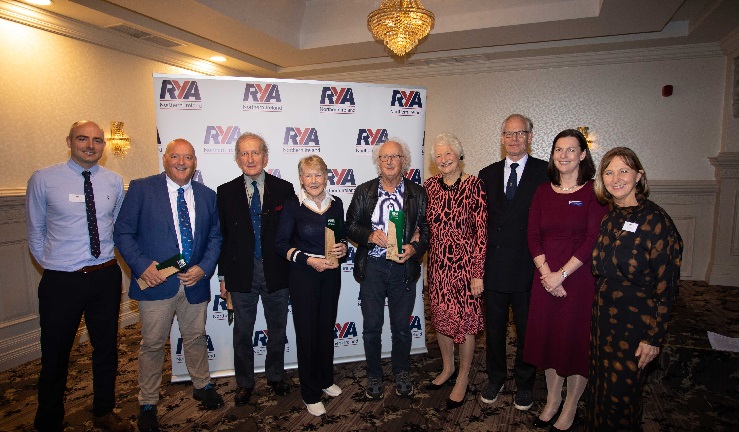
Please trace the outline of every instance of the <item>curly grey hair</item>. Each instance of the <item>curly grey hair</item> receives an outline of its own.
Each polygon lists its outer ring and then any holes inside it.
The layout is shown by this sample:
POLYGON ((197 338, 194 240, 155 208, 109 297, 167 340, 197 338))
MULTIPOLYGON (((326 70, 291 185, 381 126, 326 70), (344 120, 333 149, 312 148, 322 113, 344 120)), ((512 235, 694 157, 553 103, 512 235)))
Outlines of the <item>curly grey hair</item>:
POLYGON ((411 163, 411 155, 410 150, 408 146, 405 142, 398 138, 394 137, 390 137, 388 140, 374 146, 372 150, 372 158, 376 168, 378 175, 381 175, 381 171, 379 161, 379 154, 383 146, 388 143, 391 142, 397 143, 400 147, 403 155, 402 162, 402 171, 404 175, 409 170, 411 163))

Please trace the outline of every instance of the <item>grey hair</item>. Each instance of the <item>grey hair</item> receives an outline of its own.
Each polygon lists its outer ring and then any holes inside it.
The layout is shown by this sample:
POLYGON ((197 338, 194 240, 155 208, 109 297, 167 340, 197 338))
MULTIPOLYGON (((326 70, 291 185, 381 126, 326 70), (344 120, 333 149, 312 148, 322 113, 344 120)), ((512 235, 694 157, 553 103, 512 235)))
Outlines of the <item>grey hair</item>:
POLYGON ((384 145, 390 142, 394 142, 398 144, 401 148, 403 154, 402 165, 402 171, 403 175, 408 171, 411 165, 411 155, 410 150, 407 144, 402 140, 398 138, 394 137, 390 137, 385 141, 381 143, 374 146, 372 150, 372 158, 376 168, 378 175, 380 175, 381 171, 379 161, 379 153, 384 145))
POLYGON ((432 151, 430 157, 433 163, 435 156, 436 150, 438 146, 448 145, 460 160, 464 155, 464 150, 462 145, 460 141, 454 134, 443 132, 436 136, 432 147, 432 151))
POLYGON ((269 150, 268 146, 267 146, 266 142, 262 136, 258 134, 250 132, 246 132, 240 135, 235 144, 234 151, 234 158, 237 159, 239 152, 239 147, 240 143, 247 139, 252 138, 257 140, 260 145, 260 149, 265 156, 268 156, 269 150))
POLYGON ((515 114, 515 113, 510 115, 502 122, 501 127, 501 133, 503 132, 505 127, 505 123, 509 120, 513 118, 518 118, 522 120, 526 123, 528 132, 532 132, 533 130, 533 123, 531 119, 521 114, 515 114))

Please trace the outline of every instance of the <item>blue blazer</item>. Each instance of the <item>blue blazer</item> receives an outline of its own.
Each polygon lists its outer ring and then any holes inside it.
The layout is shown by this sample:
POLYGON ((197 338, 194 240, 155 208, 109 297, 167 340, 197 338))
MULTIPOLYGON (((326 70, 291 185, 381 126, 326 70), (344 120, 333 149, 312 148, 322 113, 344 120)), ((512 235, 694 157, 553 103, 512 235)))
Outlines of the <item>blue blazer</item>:
MULTIPOLYGON (((174 297, 178 291, 180 283, 176 275, 171 276, 163 283, 158 286, 141 290, 138 285, 137 280, 153 261, 162 262, 180 252, 167 188, 166 173, 131 181, 114 227, 114 241, 119 252, 130 268, 132 273, 129 297, 136 300, 160 300, 174 297)), ((218 260, 222 240, 216 203, 216 192, 205 185, 192 181, 196 215, 192 258, 190 265, 197 265, 208 275, 191 287, 186 287, 185 291, 188 301, 193 304, 208 301, 210 297, 210 278, 213 274, 218 260)))

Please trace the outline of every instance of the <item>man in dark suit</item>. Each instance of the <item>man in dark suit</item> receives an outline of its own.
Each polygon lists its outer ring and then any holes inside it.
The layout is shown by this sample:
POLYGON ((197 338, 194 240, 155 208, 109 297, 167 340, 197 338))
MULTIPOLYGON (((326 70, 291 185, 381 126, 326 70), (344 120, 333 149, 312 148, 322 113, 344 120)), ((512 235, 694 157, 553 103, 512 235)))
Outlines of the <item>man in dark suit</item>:
POLYGON ((139 397, 140 413, 137 426, 141 432, 158 431, 158 425, 156 405, 159 399, 165 345, 169 338, 173 317, 177 316, 184 347, 185 360, 194 388, 192 396, 210 410, 223 405, 223 400, 210 382, 205 326, 208 302, 210 295, 209 280, 216 267, 222 239, 217 212, 215 192, 202 184, 191 181, 197 162, 193 146, 185 139, 176 139, 168 144, 163 159, 164 173, 131 181, 114 228, 115 245, 131 270, 130 298, 137 300, 142 324, 142 340, 139 352, 139 397), (188 266, 175 276, 166 277, 156 268, 157 264, 177 255, 181 253, 188 266), (139 277, 148 287, 141 289, 137 281, 139 277))
POLYGON ((268 333, 265 373, 268 384, 277 395, 283 396, 289 393, 290 387, 284 380, 284 356, 289 295, 288 284, 289 262, 275 252, 275 241, 278 224, 283 204, 287 199, 296 196, 291 183, 266 173, 264 169, 268 162, 268 148, 263 138, 257 134, 245 133, 238 138, 235 147, 235 161, 244 174, 217 188, 217 201, 223 239, 218 268, 221 294, 224 298, 228 290, 233 304, 235 320, 233 334, 234 362, 237 385, 235 404, 240 407, 248 403, 255 384, 253 340, 258 301, 261 296, 268 333))
POLYGON ((488 383, 481 393, 481 401, 492 405, 496 400, 507 378, 506 353, 506 337, 510 306, 513 311, 513 318, 516 328, 517 350, 514 368, 514 375, 517 389, 514 404, 518 410, 528 410, 533 402, 533 390, 536 368, 523 362, 523 349, 534 270, 534 265, 527 244, 527 229, 529 208, 535 191, 540 184, 547 181, 547 162, 527 155, 533 137, 531 120, 519 114, 511 114, 502 124, 501 141, 506 153, 506 158, 479 171, 479 178, 486 184, 488 211, 488 246, 485 265, 484 294, 486 306, 486 339, 488 383))

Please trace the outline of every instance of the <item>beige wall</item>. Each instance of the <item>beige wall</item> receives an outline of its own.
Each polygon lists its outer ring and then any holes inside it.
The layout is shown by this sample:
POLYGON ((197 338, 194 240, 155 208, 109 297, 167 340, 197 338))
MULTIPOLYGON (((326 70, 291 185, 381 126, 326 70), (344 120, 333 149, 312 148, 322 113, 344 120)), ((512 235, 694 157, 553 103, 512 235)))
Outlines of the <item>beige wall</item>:
POLYGON ((0 76, 0 94, 2 98, 2 114, 0 118, 0 154, 5 155, 0 162, 0 189, 25 187, 28 179, 34 170, 68 159, 69 153, 65 140, 70 124, 77 120, 86 119, 98 122, 109 135, 111 120, 125 121, 125 130, 132 140, 131 149, 126 159, 114 158, 108 148, 101 164, 123 175, 125 184, 132 179, 152 174, 158 171, 156 149, 156 131, 152 73, 189 73, 181 69, 43 31, 5 20, 0 20, 0 58, 3 64, 0 76))

